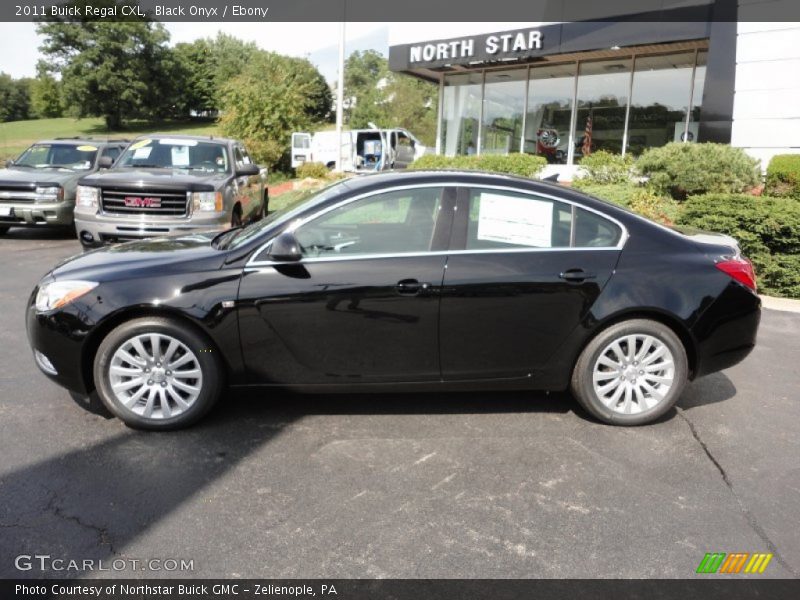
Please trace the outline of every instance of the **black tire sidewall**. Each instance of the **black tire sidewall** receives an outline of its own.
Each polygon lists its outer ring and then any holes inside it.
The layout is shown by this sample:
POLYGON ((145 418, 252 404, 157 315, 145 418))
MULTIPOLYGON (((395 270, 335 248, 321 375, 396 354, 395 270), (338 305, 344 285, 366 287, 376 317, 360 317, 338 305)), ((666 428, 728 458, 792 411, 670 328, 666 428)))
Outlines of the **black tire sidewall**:
POLYGON ((571 383, 572 393, 583 407, 596 418, 606 423, 618 425, 641 425, 649 423, 659 418, 671 409, 681 394, 688 379, 688 361, 685 349, 680 339, 671 328, 659 322, 646 319, 634 319, 615 324, 602 331, 586 346, 576 364, 571 383), (603 404, 595 394, 592 381, 594 364, 604 348, 616 338, 633 334, 644 334, 654 336, 667 346, 672 354, 675 372, 673 385, 665 398, 656 406, 646 412, 634 415, 627 415, 616 413, 603 404))
POLYGON ((200 334, 190 327, 166 318, 154 317, 135 319, 124 323, 113 330, 103 339, 96 354, 93 367, 94 379, 98 395, 106 408, 131 428, 151 430, 172 430, 182 428, 195 423, 207 413, 218 399, 222 388, 222 371, 213 346, 200 334), (129 410, 119 402, 111 389, 108 368, 111 359, 118 348, 128 339, 146 333, 159 333, 168 335, 177 339, 183 343, 196 355, 202 371, 203 383, 201 393, 193 405, 185 412, 175 417, 160 420, 146 419, 129 410))

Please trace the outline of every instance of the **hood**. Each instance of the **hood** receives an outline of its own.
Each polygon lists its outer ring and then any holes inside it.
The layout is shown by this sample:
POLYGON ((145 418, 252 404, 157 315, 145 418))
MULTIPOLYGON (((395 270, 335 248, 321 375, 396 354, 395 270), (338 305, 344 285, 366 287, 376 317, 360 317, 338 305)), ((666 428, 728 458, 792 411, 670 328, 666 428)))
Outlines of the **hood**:
POLYGON ((146 189, 148 187, 156 187, 164 189, 172 189, 202 191, 212 191, 220 187, 232 176, 226 173, 195 171, 190 171, 179 169, 161 169, 113 168, 108 170, 90 175, 81 179, 80 184, 102 187, 129 187, 146 189))
POLYGON ((140 277, 164 275, 176 272, 186 273, 191 271, 214 270, 220 268, 225 258, 225 252, 214 249, 210 243, 218 232, 208 232, 148 239, 104 247, 66 259, 60 263, 50 273, 56 280, 79 279, 101 282, 140 277))
POLYGON ((43 169, 31 168, 21 168, 11 167, 4 169, 0 169, 0 187, 7 185, 32 188, 41 183, 57 183, 62 184, 74 181, 87 175, 87 171, 74 171, 70 169, 42 168, 43 169))

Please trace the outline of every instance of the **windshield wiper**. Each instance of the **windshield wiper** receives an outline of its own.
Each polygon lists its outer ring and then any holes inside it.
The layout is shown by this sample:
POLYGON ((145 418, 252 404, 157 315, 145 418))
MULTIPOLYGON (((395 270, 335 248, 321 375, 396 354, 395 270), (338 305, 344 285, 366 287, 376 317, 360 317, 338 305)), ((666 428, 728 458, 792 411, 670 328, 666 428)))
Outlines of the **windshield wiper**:
POLYGON ((126 168, 158 168, 160 169, 167 168, 162 165, 152 164, 129 164, 125 165, 122 165, 126 168))
POLYGON ((43 165, 38 168, 57 168, 64 169, 73 170, 73 167, 69 166, 70 165, 52 164, 46 164, 48 165, 43 165))

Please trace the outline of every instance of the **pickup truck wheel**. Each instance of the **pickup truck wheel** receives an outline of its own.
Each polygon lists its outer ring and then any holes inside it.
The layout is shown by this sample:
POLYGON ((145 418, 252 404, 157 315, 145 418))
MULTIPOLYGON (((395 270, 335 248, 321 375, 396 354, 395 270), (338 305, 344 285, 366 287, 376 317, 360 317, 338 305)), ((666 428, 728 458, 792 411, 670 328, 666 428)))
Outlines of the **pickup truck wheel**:
POLYGON ((98 395, 107 409, 133 429, 172 430, 187 426, 197 421, 207 413, 221 394, 223 381, 221 364, 207 340, 199 333, 170 319, 151 317, 135 319, 124 323, 109 333, 99 346, 93 365, 93 373, 98 395))
POLYGON ((0 229, 0 235, 4 235, 5 234, 9 231, 10 227, 8 226, 1 226, 0 229))

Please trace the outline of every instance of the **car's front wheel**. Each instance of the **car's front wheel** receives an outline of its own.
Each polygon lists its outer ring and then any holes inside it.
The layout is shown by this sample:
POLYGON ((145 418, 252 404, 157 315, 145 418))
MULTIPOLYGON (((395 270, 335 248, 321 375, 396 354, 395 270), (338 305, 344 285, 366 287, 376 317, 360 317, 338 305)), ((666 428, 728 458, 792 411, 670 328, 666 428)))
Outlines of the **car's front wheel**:
POLYGON ((129 426, 142 429, 165 430, 177 429, 194 423, 207 413, 219 397, 222 387, 221 368, 210 344, 194 330, 169 319, 159 318, 142 318, 129 321, 112 330, 100 344, 94 363, 94 378, 99 397, 108 409, 129 426))
POLYGON ((572 392, 583 407, 594 416, 607 423, 621 425, 638 425, 651 422, 666 413, 674 404, 685 386, 688 376, 688 362, 684 346, 676 334, 664 324, 647 319, 634 319, 615 324, 597 335, 582 352, 574 368, 571 384, 572 392))

